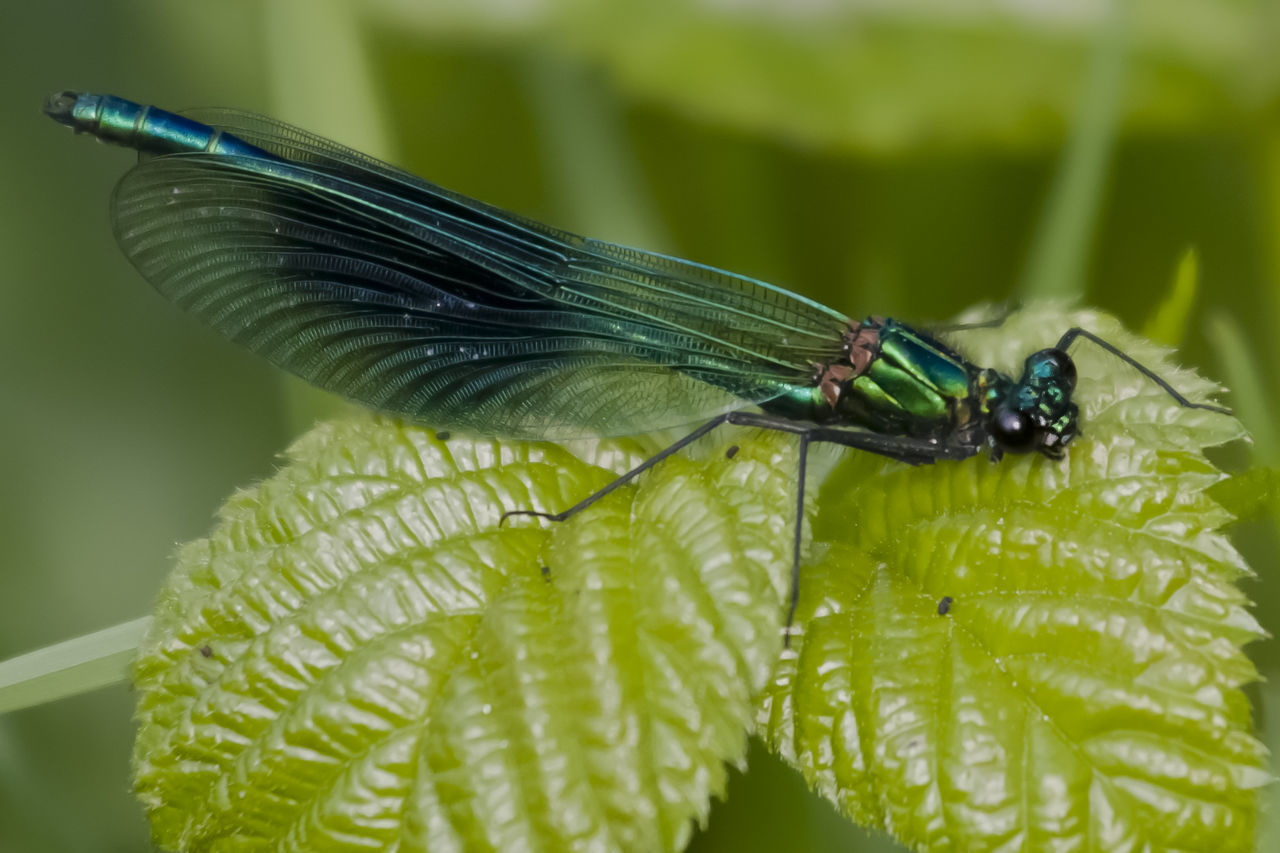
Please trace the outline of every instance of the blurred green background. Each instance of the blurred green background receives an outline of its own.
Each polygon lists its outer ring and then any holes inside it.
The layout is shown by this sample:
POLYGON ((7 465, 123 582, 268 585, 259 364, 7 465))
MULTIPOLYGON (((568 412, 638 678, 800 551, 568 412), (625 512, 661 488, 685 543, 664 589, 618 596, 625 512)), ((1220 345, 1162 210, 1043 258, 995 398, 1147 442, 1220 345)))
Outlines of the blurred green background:
MULTIPOLYGON (((317 417, 338 408, 178 314, 139 279, 113 245, 106 200, 131 156, 74 139, 39 114, 46 93, 67 87, 105 91, 168 107, 226 105, 266 112, 404 165, 450 188, 584 234, 663 250, 779 283, 846 311, 936 321, 972 304, 1051 292, 1083 298, 1141 328, 1169 292, 1178 257, 1191 245, 1199 251, 1200 289, 1181 344, 1186 361, 1229 384, 1256 443, 1223 456, 1232 465, 1280 463, 1272 397, 1280 391, 1280 113, 1280 2, 1276 0, 1147 0, 1143 2, 738 0, 583 2, 572 0, 173 2, 52 0, 9 5, 0 15, 0 187, 0 407, 0 658, 145 614, 177 542, 201 535, 228 493, 271 472, 275 454, 317 417)), ((0 851, 135 851, 149 849, 147 827, 129 792, 130 693, 120 687, 0 717, 0 851)), ((892 849, 885 839, 848 826, 759 748, 695 846, 700 850, 892 849)), ((1280 627, 1273 509, 1238 528, 1238 540, 1260 575, 1247 586, 1265 626, 1280 627)), ((1269 685, 1250 689, 1264 737, 1276 748, 1280 726, 1280 654, 1271 641, 1251 650, 1269 685)), ((1280 839, 1269 825, 1260 850, 1280 839)))

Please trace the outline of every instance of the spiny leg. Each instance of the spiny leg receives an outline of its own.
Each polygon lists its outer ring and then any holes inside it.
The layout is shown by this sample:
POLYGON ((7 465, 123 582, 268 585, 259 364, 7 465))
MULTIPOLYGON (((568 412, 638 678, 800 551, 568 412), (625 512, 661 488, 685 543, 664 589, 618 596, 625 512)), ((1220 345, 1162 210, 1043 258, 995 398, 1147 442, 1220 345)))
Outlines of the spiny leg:
POLYGON ((797 487, 797 499, 794 528, 793 557, 791 576, 790 597, 784 632, 784 648, 790 648, 791 630, 798 604, 800 587, 800 569, 805 507, 804 499, 805 495, 807 466, 807 457, 810 440, 810 433, 806 432, 799 435, 797 487))
POLYGON ((997 328, 1001 326, 1020 308, 1020 304, 1015 300, 999 305, 1000 312, 990 320, 961 323, 938 324, 925 327, 925 331, 931 334, 946 334, 980 329, 997 328))
POLYGON ((567 520, 674 454, 724 424, 752 427, 794 434, 800 438, 796 510, 793 540, 790 596, 783 644, 789 648, 792 624, 798 604, 804 517, 804 499, 809 445, 814 442, 831 443, 873 453, 910 464, 929 464, 941 459, 963 459, 976 454, 978 446, 946 445, 933 440, 878 434, 855 429, 828 427, 751 412, 729 412, 704 424, 569 508, 557 513, 528 510, 514 510, 504 513, 499 523, 514 515, 534 516, 557 522, 567 520))
POLYGON ((503 513, 499 522, 500 526, 508 517, 520 515, 537 517, 558 522, 567 520, 659 463, 722 425, 728 424, 751 426, 802 435, 813 429, 815 425, 765 415, 746 412, 729 412, 711 420, 671 444, 632 469, 619 476, 608 484, 567 509, 554 513, 532 510, 511 510, 503 513))
POLYGON ((1122 350, 1094 333, 1080 327, 1073 327, 1062 335, 1055 348, 1064 352, 1078 338, 1083 338, 1092 342, 1105 351, 1120 359, 1138 371, 1167 393, 1184 408, 1202 409, 1229 415, 1234 414, 1228 409, 1218 405, 1192 402, 1175 389, 1169 382, 1122 350))
POLYGON ((654 466, 715 429, 729 422, 734 413, 728 413, 709 421, 618 477, 597 491, 565 510, 555 513, 531 510, 511 510, 503 513, 499 521, 499 527, 509 517, 518 515, 538 517, 557 522, 565 521, 637 477, 654 466))

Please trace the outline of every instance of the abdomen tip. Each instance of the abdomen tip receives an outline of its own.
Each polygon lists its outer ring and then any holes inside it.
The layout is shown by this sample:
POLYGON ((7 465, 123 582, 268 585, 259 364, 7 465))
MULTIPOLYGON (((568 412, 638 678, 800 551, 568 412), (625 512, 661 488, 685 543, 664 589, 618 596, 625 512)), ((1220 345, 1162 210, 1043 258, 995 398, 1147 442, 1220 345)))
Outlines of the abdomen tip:
POLYGON ((43 107, 44 113, 54 120, 69 126, 74 126, 73 111, 74 107, 80 95, 76 92, 67 90, 51 94, 47 97, 43 107))

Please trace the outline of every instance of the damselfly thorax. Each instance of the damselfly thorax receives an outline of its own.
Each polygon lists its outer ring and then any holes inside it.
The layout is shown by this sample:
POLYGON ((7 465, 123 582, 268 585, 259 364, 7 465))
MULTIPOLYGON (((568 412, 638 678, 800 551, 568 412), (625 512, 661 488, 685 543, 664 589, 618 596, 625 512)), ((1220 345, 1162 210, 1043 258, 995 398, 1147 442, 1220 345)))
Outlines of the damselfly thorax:
POLYGON ((956 447, 979 448, 987 444, 997 459, 1000 453, 1038 451, 1057 459, 1078 431, 1078 407, 1070 400, 1076 380, 1074 363, 1062 349, 1048 349, 1033 354, 1027 361, 1022 378, 1017 381, 995 370, 977 366, 932 336, 890 319, 872 316, 861 322, 849 322, 837 357, 814 364, 810 386, 760 404, 770 414, 822 424, 839 424, 861 427, 877 433, 932 439, 956 447))

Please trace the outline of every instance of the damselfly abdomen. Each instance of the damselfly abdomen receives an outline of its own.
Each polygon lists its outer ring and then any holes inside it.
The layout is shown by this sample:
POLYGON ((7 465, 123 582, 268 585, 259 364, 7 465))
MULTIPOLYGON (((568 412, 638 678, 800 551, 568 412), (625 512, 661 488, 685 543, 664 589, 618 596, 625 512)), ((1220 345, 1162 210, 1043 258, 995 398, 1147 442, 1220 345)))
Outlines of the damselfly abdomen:
POLYGON ((797 597, 806 452, 811 442, 831 442, 916 464, 975 455, 1036 452, 1058 459, 1079 431, 1074 364, 1067 351, 1078 338, 1093 342, 1157 383, 1183 406, 1226 411, 1208 403, 1190 402, 1148 368, 1085 329, 1067 329, 1055 346, 1030 354, 1018 378, 973 364, 932 336, 887 318, 856 320, 772 285, 699 264, 571 235, 453 193, 365 155, 269 118, 224 109, 174 114, 111 96, 65 92, 52 96, 44 109, 55 121, 140 152, 141 162, 120 181, 112 200, 116 237, 129 259, 156 288, 228 336, 309 381, 372 408, 440 427, 499 437, 542 438, 625 435, 703 422, 686 436, 576 506, 544 518, 565 519, 720 425, 730 423, 791 432, 799 437, 799 481, 791 608, 797 597))

